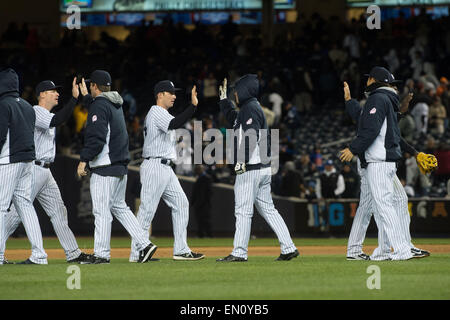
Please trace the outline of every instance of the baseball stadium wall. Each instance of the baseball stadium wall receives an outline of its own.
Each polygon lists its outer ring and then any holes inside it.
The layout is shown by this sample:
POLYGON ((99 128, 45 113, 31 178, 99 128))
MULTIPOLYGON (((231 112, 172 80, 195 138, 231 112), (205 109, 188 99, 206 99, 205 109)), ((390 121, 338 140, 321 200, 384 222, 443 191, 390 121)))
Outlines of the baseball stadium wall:
MULTIPOLYGON (((330 199, 322 203, 313 202, 296 198, 289 198, 274 196, 274 202, 276 207, 285 220, 292 235, 296 237, 326 236, 347 237, 350 232, 352 222, 358 206, 359 199, 330 199)), ((93 235, 94 229, 92 210, 92 204, 89 189, 89 176, 79 180, 76 176, 76 171, 79 160, 75 157, 58 155, 56 161, 51 169, 60 188, 68 213, 69 225, 76 235, 93 235)), ((440 198, 415 198, 409 200, 408 206, 411 219, 411 233, 413 237, 422 236, 450 237, 450 199, 440 198)), ((211 225, 213 237, 230 237, 234 235, 235 226, 233 186, 222 184, 213 184, 211 215, 211 225)), ((170 210, 165 203, 161 201, 154 218, 151 231, 153 236, 171 236, 173 231, 170 210)), ((140 185, 139 178, 139 167, 129 167, 126 200, 132 212, 138 213, 140 185)), ((269 226, 259 215, 256 209, 252 225, 252 236, 260 237, 269 236, 275 236, 269 226)), ((48 217, 37 202, 35 201, 43 236, 53 236, 54 232, 48 217)), ((195 179, 191 177, 179 177, 181 184, 189 200, 195 179)), ((197 232, 197 223, 195 214, 191 206, 188 230, 188 236, 195 237, 197 232)), ((112 230, 112 236, 127 236, 126 230, 114 219, 112 230)), ((368 236, 376 236, 376 226, 372 218, 368 231, 368 236)))

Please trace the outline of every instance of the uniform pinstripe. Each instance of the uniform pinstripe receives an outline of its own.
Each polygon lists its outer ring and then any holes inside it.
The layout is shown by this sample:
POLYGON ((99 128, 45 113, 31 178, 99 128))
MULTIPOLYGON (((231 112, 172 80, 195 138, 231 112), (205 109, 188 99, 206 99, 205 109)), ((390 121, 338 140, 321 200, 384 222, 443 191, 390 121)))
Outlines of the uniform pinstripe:
POLYGON ((273 230, 277 236, 281 247, 281 253, 286 254, 295 251, 296 248, 290 236, 289 231, 283 219, 274 206, 270 190, 271 176, 271 167, 267 168, 248 171, 242 174, 237 175, 234 189, 235 197, 235 206, 236 228, 234 239, 234 248, 231 254, 236 257, 247 258, 248 252, 248 244, 250 235, 254 204, 260 214, 273 230))
MULTIPOLYGON (((40 264, 47 264, 47 255, 43 247, 42 235, 38 219, 31 200, 32 186, 34 183, 34 176, 32 173, 33 162, 21 162, 5 165, 0 165, 0 178, 4 184, 0 190, 0 219, 3 220, 8 213, 8 209, 12 201, 16 208, 21 220, 23 222, 27 236, 31 244, 32 250, 30 260, 35 263, 40 264)), ((0 237, 0 261, 3 261, 6 242, 6 231, 4 225, 4 221, 0 221, 1 228, 0 237)))
MULTIPOLYGON (((62 199, 60 191, 50 169, 34 165, 31 170, 35 182, 33 185, 31 195, 31 202, 37 199, 49 217, 58 238, 65 253, 67 261, 77 258, 81 253, 73 233, 68 225, 67 210, 62 199)), ((54 161, 56 149, 55 142, 55 128, 49 126, 54 115, 44 108, 38 105, 34 107, 36 117, 35 130, 34 135, 36 155, 36 160, 43 162, 50 163, 54 161)), ((5 218, 5 231, 8 238, 16 229, 20 223, 20 218, 13 205, 11 211, 5 218)))
POLYGON ((93 213, 95 220, 94 247, 94 256, 110 260, 110 248, 111 228, 113 216, 123 225, 132 238, 135 250, 139 251, 149 246, 150 242, 140 227, 134 215, 126 204, 125 200, 125 196, 127 181, 127 175, 118 177, 108 176, 103 176, 93 173, 90 180, 90 189, 93 207, 93 213))
MULTIPOLYGON (((179 255, 192 252, 187 243, 187 229, 189 218, 189 202, 173 170, 170 166, 161 163, 161 158, 173 160, 176 158, 176 137, 175 130, 169 130, 169 124, 174 117, 165 109, 159 106, 155 105, 150 108, 145 120, 144 138, 143 157, 148 159, 144 160, 140 168, 140 178, 142 186, 141 193, 141 203, 137 214, 137 218, 144 232, 149 236, 149 229, 161 198, 171 208, 174 239, 173 255, 179 255)), ((132 244, 132 248, 129 260, 135 262, 138 258, 138 253, 132 244)))
MULTIPOLYGON (((353 221, 347 248, 347 256, 353 257, 362 253, 363 242, 374 210, 372 204, 372 199, 367 181, 367 169, 361 167, 358 159, 358 172, 361 178, 361 189, 359 205, 353 221)), ((394 175, 393 184, 393 204, 397 215, 399 219, 399 223, 400 231, 410 248, 415 248, 411 241, 410 230, 410 217, 408 209, 408 198, 400 181, 396 175, 394 175)), ((371 256, 371 260, 387 260, 390 256, 391 247, 383 230, 379 228, 379 235, 378 239, 379 245, 375 250, 371 256)))

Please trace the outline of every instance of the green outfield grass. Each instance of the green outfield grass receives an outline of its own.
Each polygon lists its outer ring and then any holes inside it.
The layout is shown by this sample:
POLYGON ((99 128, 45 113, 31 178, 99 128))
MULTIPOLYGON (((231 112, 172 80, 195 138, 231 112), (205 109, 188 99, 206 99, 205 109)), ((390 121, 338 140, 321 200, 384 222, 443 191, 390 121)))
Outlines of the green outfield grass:
MULTIPOLYGON (((144 264, 129 263, 126 259, 113 259, 109 265, 79 265, 81 290, 69 290, 66 285, 69 275, 66 270, 70 265, 63 260, 51 260, 47 266, 26 265, 0 265, 0 299, 141 299, 174 300, 185 299, 190 300, 207 299, 220 300, 239 299, 273 300, 326 299, 450 299, 450 254, 433 254, 429 258, 398 262, 347 261, 342 255, 327 255, 305 256, 286 262, 276 262, 273 257, 251 257, 247 263, 217 263, 214 257, 192 262, 177 261, 167 258, 144 264), (369 276, 366 269, 371 265, 380 266, 381 282, 381 289, 368 290, 366 283, 369 276)), ((232 246, 232 238, 195 239, 191 238, 188 242, 192 248, 204 246, 232 246)), ((314 239, 296 238, 295 243, 299 247, 314 245, 346 245, 347 239, 314 239)), ((8 249, 29 249, 28 240, 11 238, 7 244, 8 249)), ((273 238, 262 238, 250 240, 250 246, 278 246, 277 240, 273 238)), ((450 239, 414 239, 415 244, 450 244, 450 239)), ((112 238, 112 248, 129 247, 131 241, 127 238, 112 238)), ((93 248, 93 238, 78 238, 79 248, 93 248)), ((173 243, 172 238, 152 238, 161 247, 170 247, 173 243)), ((45 248, 60 248, 59 242, 54 238, 45 238, 45 248)), ((365 243, 371 245, 376 244, 376 239, 368 239, 365 243)))
POLYGON ((66 272, 69 265, 64 260, 52 260, 48 266, 26 265, 8 265, 0 266, 0 299, 151 299, 174 300, 185 299, 189 300, 206 299, 222 300, 235 299, 277 300, 320 299, 450 299, 450 254, 435 254, 428 258, 401 262, 383 262, 347 261, 341 256, 307 256, 286 262, 275 262, 272 257, 253 257, 246 263, 217 263, 214 256, 200 261, 190 262, 173 261, 168 258, 144 264, 129 263, 126 259, 113 259, 110 265, 79 265, 81 290, 69 290, 66 285, 69 276, 66 272), (368 290, 366 284, 369 275, 366 268, 372 264, 380 267, 381 289, 368 290))
MULTIPOLYGON (((347 238, 293 238, 296 247, 317 245, 322 246, 332 246, 347 245, 347 238)), ((233 246, 233 238, 189 238, 188 242, 190 247, 200 247, 233 246)), ((7 249, 29 249, 30 245, 27 238, 10 238, 7 242, 7 249)), ((276 238, 256 238, 249 241, 249 246, 277 246, 278 242, 276 238)), ((450 238, 421 238, 412 240, 416 244, 450 244, 450 238)), ((124 237, 113 237, 111 240, 111 248, 126 248, 131 246, 131 239, 124 237)), ((161 237, 153 237, 151 240, 160 247, 173 247, 173 238, 161 237)), ((93 237, 77 237, 77 241, 80 248, 93 248, 94 242, 93 237)), ((44 247, 47 249, 57 249, 61 248, 60 244, 57 238, 44 238, 44 247)), ((364 245, 377 245, 377 238, 367 238, 364 245)))

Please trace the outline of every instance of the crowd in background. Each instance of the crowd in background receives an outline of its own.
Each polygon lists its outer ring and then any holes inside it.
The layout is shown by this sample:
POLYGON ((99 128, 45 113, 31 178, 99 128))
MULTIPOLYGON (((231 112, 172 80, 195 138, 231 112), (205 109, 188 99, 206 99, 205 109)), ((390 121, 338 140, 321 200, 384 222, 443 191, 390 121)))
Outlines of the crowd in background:
MULTIPOLYGON (((333 141, 306 135, 300 136, 299 130, 313 119, 333 118, 340 127, 354 130, 355 124, 345 115, 342 82, 348 81, 353 97, 364 103, 365 74, 375 65, 385 66, 398 78, 405 81, 399 88, 401 98, 412 91, 414 95, 407 113, 402 116, 399 124, 403 137, 420 151, 436 155, 440 168, 429 177, 421 175, 412 156, 407 153, 399 165, 398 174, 409 196, 445 196, 450 194, 450 137, 449 133, 450 97, 450 18, 446 17, 434 20, 424 12, 407 20, 403 16, 382 22, 382 30, 368 30, 364 17, 346 23, 335 17, 325 19, 317 14, 307 17, 300 16, 297 23, 281 25, 273 46, 265 47, 258 27, 239 26, 229 21, 226 25, 210 27, 198 23, 191 31, 182 24, 174 24, 169 20, 160 25, 146 25, 129 29, 131 34, 122 42, 103 32, 99 40, 90 42, 84 30, 65 30, 58 48, 40 49, 38 32, 27 27, 11 24, 0 39, 1 59, 19 73, 21 85, 21 96, 35 104, 34 85, 46 78, 65 85, 63 92, 68 100, 71 79, 75 76, 87 76, 95 69, 107 69, 113 77, 113 89, 122 94, 129 132, 132 163, 138 164, 143 140, 143 121, 150 106, 154 104, 153 86, 158 80, 169 79, 186 91, 177 96, 177 101, 171 113, 176 115, 186 107, 191 86, 196 84, 200 102, 194 118, 202 121, 203 130, 216 127, 223 131, 229 126, 218 108, 218 87, 226 76, 230 82, 247 73, 256 73, 260 81, 260 99, 269 127, 280 131, 280 170, 273 176, 272 192, 277 195, 310 199, 331 198, 355 198, 359 196, 359 181, 355 162, 344 165, 337 161, 336 155, 322 153, 322 144, 333 141)), ((87 117, 87 109, 78 103, 70 121, 59 129, 57 140, 59 153, 78 153, 83 143, 83 130, 87 117)), ((218 164, 205 167, 213 181, 232 184, 235 178, 233 167, 227 164, 218 164)), ((185 164, 175 167, 177 174, 190 176, 194 174, 194 166, 185 164)), ((192 148, 185 148, 181 157, 192 158, 192 148)), ((194 123, 189 122, 185 127, 193 131, 194 123)))

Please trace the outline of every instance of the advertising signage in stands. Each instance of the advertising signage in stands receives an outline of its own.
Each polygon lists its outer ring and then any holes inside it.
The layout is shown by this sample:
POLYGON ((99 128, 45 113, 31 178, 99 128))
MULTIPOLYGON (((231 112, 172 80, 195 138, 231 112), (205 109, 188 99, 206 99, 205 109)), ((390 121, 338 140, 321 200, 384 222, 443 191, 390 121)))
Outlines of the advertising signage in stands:
POLYGON ((419 6, 424 5, 428 6, 441 5, 446 5, 450 4, 450 0, 347 0, 347 5, 351 7, 368 7, 369 5, 388 6, 419 6))
MULTIPOLYGON (((261 10, 262 6, 263 0, 77 0, 61 0, 61 11, 65 12, 70 5, 78 5, 82 12, 110 12, 114 11, 119 12, 134 12, 145 11, 149 12, 168 11, 192 11, 201 10, 205 11, 226 10, 261 10)), ((275 9, 295 9, 295 0, 274 0, 274 5, 275 9)))

